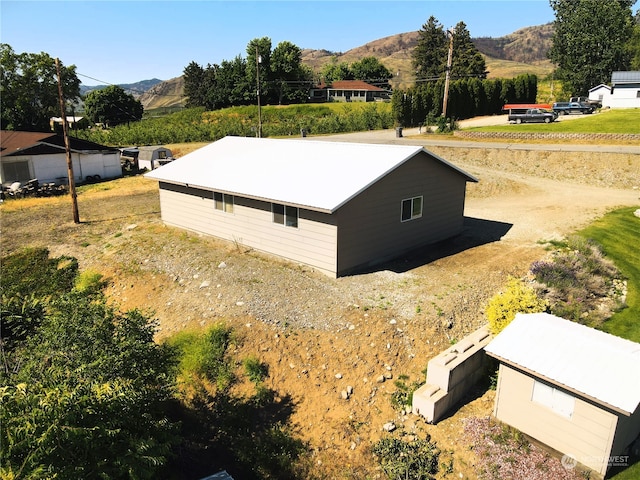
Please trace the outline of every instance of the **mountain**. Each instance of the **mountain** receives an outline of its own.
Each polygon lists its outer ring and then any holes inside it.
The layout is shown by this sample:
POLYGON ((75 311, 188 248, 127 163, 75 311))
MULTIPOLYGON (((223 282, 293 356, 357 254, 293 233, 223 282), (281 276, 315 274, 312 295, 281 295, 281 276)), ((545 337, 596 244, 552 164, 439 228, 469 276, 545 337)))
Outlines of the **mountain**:
MULTIPOLYGON (((511 77, 524 73, 533 73, 544 77, 553 70, 553 66, 546 56, 551 46, 553 26, 551 23, 540 26, 526 27, 506 36, 494 38, 490 37, 473 38, 472 40, 480 52, 484 55, 490 78, 511 77)), ((376 40, 342 53, 331 52, 326 50, 302 50, 302 61, 318 73, 325 64, 332 62, 344 62, 351 63, 367 56, 374 56, 391 71, 396 75, 390 83, 395 88, 406 88, 413 84, 412 52, 418 42, 419 34, 415 31, 393 35, 376 40)))
MULTIPOLYGON (((553 66, 546 56, 551 46, 554 25, 548 24, 523 28, 503 37, 481 37, 471 39, 485 58, 489 78, 509 78, 525 73, 532 73, 544 77, 553 71, 553 66)), ((418 31, 413 31, 394 35, 375 40, 345 52, 332 52, 327 50, 302 49, 302 62, 312 68, 314 72, 319 73, 324 65, 331 62, 343 62, 352 63, 368 56, 374 56, 396 76, 390 81, 393 88, 406 88, 414 84, 414 75, 411 54, 418 41, 418 31)), ((184 105, 185 100, 183 96, 184 84, 182 76, 155 85, 139 97, 146 110, 158 108, 184 105)))
POLYGON ((139 98, 145 110, 176 106, 183 106, 186 100, 184 97, 184 78, 181 76, 156 84, 142 94, 139 98))
POLYGON ((548 61, 546 55, 550 48, 554 31, 552 22, 541 26, 523 28, 511 34, 498 38, 484 37, 474 38, 473 41, 479 51, 488 56, 498 59, 509 60, 522 63, 537 64, 543 63, 548 61))
MULTIPOLYGON (((118 86, 124 89, 128 93, 132 95, 136 98, 140 97, 142 94, 154 86, 163 82, 162 80, 155 78, 148 80, 143 80, 135 83, 127 84, 119 84, 118 86)), ((83 96, 92 91, 102 89, 107 87, 108 85, 89 86, 81 84, 80 87, 80 92, 83 96)))

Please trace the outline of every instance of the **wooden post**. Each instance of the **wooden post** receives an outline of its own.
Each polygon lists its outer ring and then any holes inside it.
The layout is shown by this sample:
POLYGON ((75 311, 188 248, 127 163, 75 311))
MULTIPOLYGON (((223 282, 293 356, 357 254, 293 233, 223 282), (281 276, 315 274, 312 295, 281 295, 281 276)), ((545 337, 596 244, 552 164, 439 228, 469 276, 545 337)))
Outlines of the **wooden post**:
POLYGON ((69 188, 72 201, 73 211, 73 217, 74 223, 78 224, 80 223, 75 184, 70 146, 68 134, 68 126, 66 116, 64 99, 63 94, 62 81, 59 61, 56 57, 55 62, 58 80, 58 88, 62 122, 67 164, 69 188))
POLYGON ((258 49, 258 47, 256 44, 256 65, 257 87, 257 94, 258 116, 258 138, 262 138, 262 129, 261 110, 260 87, 259 71, 259 67, 261 60, 258 49))
POLYGON ((452 29, 448 32, 450 36, 450 41, 448 53, 448 58, 447 63, 445 80, 444 95, 442 112, 442 116, 446 118, 448 99, 449 88, 450 78, 450 74, 452 66, 453 42, 453 34, 454 30, 452 29))

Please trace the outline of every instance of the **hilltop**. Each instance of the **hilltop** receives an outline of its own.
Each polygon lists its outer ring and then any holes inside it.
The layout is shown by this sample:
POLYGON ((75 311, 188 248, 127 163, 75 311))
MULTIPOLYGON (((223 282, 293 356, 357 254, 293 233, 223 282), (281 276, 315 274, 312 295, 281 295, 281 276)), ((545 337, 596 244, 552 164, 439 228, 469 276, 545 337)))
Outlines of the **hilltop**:
MULTIPOLYGON (((503 37, 481 37, 472 39, 479 51, 484 55, 489 73, 488 78, 513 77, 523 73, 531 73, 544 76, 552 72, 553 66, 546 56, 551 46, 551 40, 553 33, 553 24, 548 24, 523 28, 503 37)), ((414 82, 411 55, 418 41, 418 31, 402 33, 374 40, 363 45, 344 52, 333 52, 323 49, 302 49, 302 62, 318 73, 326 63, 343 62, 352 63, 368 56, 374 56, 391 71, 395 73, 395 77, 390 82, 393 88, 408 88, 414 82)), ((183 105, 185 100, 182 96, 184 85, 182 77, 176 78, 157 84, 143 94, 140 98, 146 110, 183 105)))

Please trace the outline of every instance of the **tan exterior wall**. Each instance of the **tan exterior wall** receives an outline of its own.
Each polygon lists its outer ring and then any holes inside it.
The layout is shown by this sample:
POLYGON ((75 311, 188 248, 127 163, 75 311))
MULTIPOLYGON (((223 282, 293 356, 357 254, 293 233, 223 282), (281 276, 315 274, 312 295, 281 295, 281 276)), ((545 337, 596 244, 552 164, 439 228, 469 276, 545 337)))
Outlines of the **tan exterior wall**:
POLYGON ((417 247, 452 237, 462 231, 466 183, 463 176, 439 162, 430 159, 425 152, 412 158, 343 206, 335 214, 338 219, 338 273, 345 273, 360 267, 382 263, 417 247), (401 200, 423 195, 423 217, 401 223, 401 200))
POLYGON ((495 417, 560 452, 571 455, 579 462, 605 476, 618 421, 618 414, 601 408, 594 404, 574 395, 575 405, 572 417, 567 418, 554 412, 550 408, 531 401, 535 378, 501 363, 494 410, 495 417))
POLYGON ((300 209, 298 228, 286 227, 272 222, 271 203, 238 197, 234 198, 233 214, 214 209, 213 192, 172 185, 160 182, 160 201, 163 221, 167 224, 214 236, 300 263, 309 265, 331 276, 335 276, 336 268, 336 227, 330 215, 300 209))

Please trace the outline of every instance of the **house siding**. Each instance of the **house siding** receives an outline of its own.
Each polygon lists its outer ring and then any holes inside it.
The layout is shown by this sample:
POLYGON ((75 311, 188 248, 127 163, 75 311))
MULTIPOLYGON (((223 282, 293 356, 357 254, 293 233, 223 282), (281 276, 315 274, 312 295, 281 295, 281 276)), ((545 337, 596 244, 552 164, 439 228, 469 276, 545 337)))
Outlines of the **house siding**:
POLYGON ((338 210, 336 214, 338 221, 338 272, 341 274, 387 261, 420 246, 436 242, 459 234, 463 228, 466 179, 462 175, 432 158, 426 152, 421 152, 371 186, 338 210), (401 200, 423 196, 423 211, 422 218, 401 222, 401 200))
POLYGON ((603 100, 603 107, 616 108, 640 108, 640 83, 630 84, 616 85, 613 87, 610 95, 604 95, 603 100))
POLYGON ((577 461, 604 476, 611 450, 620 414, 612 412, 569 392, 576 399, 573 414, 570 419, 560 415, 545 406, 531 400, 535 378, 523 372, 501 363, 494 412, 496 418, 514 427, 558 451, 575 457, 577 461))
POLYGON ((213 236, 278 256, 291 261, 309 265, 331 276, 336 276, 336 234, 337 230, 334 220, 330 215, 299 208, 298 228, 286 227, 272 222, 271 202, 238 197, 234 197, 233 214, 214 209, 213 191, 197 189, 160 182, 160 198, 162 219, 166 224, 183 228, 213 236))

